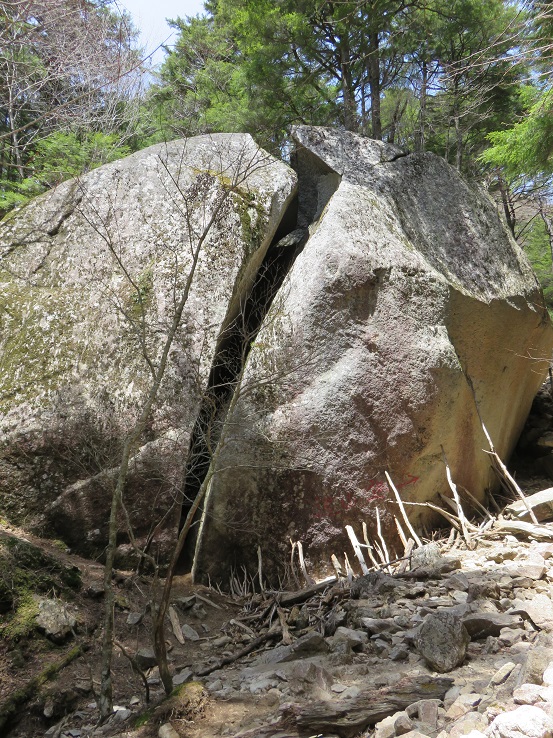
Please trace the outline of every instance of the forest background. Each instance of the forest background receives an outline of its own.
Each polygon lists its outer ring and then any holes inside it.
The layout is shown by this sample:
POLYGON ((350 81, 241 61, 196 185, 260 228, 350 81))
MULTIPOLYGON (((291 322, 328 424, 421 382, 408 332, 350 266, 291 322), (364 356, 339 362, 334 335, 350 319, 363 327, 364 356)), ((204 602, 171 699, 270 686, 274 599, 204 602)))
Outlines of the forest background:
POLYGON ((438 153, 469 177, 483 184, 495 198, 509 229, 530 257, 553 309, 553 3, 529 0, 206 0, 204 15, 172 18, 173 42, 160 66, 152 68, 130 16, 115 0, 0 0, 0 216, 60 182, 157 142, 208 132, 249 131, 260 145, 285 160, 290 149, 287 130, 295 123, 336 126, 394 144, 408 151, 438 153))

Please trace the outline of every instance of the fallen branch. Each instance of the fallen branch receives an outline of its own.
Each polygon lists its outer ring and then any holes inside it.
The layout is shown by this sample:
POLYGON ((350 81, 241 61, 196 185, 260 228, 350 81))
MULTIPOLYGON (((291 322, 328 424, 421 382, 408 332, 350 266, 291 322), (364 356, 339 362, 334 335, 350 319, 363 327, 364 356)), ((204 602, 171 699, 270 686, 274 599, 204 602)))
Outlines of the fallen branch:
POLYGON ((4 727, 15 715, 19 707, 35 696, 41 686, 55 676, 77 658, 84 654, 90 647, 87 643, 74 648, 60 660, 48 666, 19 689, 0 706, 0 729, 4 727))
POLYGON ((504 514, 512 515, 518 520, 523 520, 529 515, 528 511, 528 507, 530 507, 538 521, 553 517, 553 488, 549 488, 540 491, 530 496, 525 498, 525 504, 521 501, 516 501, 508 505, 504 510, 504 514))
POLYGON ((493 527, 489 530, 481 534, 481 537, 497 534, 501 534, 505 533, 515 535, 520 535, 548 541, 553 541, 553 528, 546 525, 528 523, 520 521, 510 521, 502 519, 498 519, 494 523, 493 527))
POLYGON ((279 601, 280 606, 286 607, 287 606, 301 603, 313 596, 323 591, 337 582, 337 577, 333 576, 302 590, 295 592, 284 592, 280 594, 279 601))
POLYGON ((301 735, 322 735, 335 734, 343 738, 351 738, 388 716, 422 699, 442 699, 453 683, 453 679, 444 677, 434 678, 422 676, 413 678, 407 678, 392 686, 383 689, 367 688, 354 698, 313 702, 304 706, 292 705, 285 712, 284 717, 294 719, 301 735))
POLYGON ((221 668, 242 658, 258 648, 258 647, 271 640, 274 640, 282 636, 282 628, 276 628, 259 636, 248 644, 243 648, 233 654, 221 659, 215 664, 195 672, 195 676, 200 677, 205 676, 221 668))
POLYGON ((140 677, 143 683, 145 691, 145 700, 148 704, 150 700, 150 690, 147 678, 143 671, 139 666, 135 658, 127 652, 124 646, 118 641, 114 641, 114 645, 118 647, 124 656, 130 662, 133 669, 140 677))

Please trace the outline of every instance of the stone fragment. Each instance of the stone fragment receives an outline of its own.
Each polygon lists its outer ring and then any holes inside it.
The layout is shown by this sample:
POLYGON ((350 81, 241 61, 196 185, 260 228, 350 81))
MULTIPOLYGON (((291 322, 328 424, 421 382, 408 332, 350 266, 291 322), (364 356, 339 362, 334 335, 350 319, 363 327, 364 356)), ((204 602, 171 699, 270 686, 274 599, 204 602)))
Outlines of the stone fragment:
POLYGON ((288 646, 279 646, 260 655, 255 662, 256 665, 284 663, 296 659, 306 657, 318 653, 328 652, 329 647, 324 638, 318 632, 310 632, 300 638, 292 644, 288 646))
POLYGON ((174 728, 171 723, 165 723, 160 726, 158 732, 158 738, 179 738, 180 734, 174 728))
POLYGON ((51 640, 55 643, 61 644, 71 637, 76 624, 76 618, 69 612, 68 605, 59 600, 55 600, 44 598, 38 598, 38 613, 36 617, 36 623, 38 628, 51 640))
POLYGON ((173 678, 173 684, 176 686, 183 684, 188 681, 193 677, 193 670, 186 668, 177 673, 173 678))
POLYGON ((340 625, 335 631, 334 638, 337 641, 342 640, 347 642, 353 650, 361 649, 368 641, 368 637, 366 633, 359 630, 354 630, 340 625))
POLYGON ((134 657, 138 665, 142 670, 146 670, 154 667, 157 665, 157 661, 153 648, 142 648, 137 651, 134 657))
POLYGON ((432 699, 427 700, 422 700, 417 703, 418 707, 418 719, 422 726, 424 731, 433 734, 437 729, 439 709, 441 704, 440 700, 432 699))
POLYGON ((142 620, 143 618, 144 613, 132 612, 130 612, 126 620, 127 625, 132 626, 138 625, 142 620))
POLYGON ((546 566, 544 558, 536 551, 528 551, 525 555, 504 566, 502 570, 508 575, 514 578, 519 577, 527 578, 532 581, 540 580, 544 575, 546 571, 546 566))
POLYGON ((473 641, 486 638, 490 636, 496 637, 500 635, 502 629, 508 627, 512 628, 518 626, 523 627, 523 621, 519 615, 511 615, 504 613, 477 612, 468 614, 463 617, 463 623, 473 641))
POLYGON ((493 675, 490 681, 490 686, 498 686, 504 683, 508 678, 513 670, 516 666, 516 664, 512 662, 507 662, 493 675))
POLYGON ((381 618, 375 618, 363 617, 360 622, 370 635, 379 634, 385 632, 394 633, 400 630, 400 626, 396 623, 394 619, 390 618, 385 619, 381 618))
POLYGON ((456 720, 465 714, 472 711, 482 700, 482 695, 477 693, 460 694, 448 708, 446 712, 446 717, 451 720, 456 720))
POLYGON ((197 631, 189 625, 185 623, 181 628, 183 636, 187 639, 193 641, 199 641, 200 637, 197 631))
POLYGON ((553 734, 553 721, 548 717, 544 711, 534 706, 524 705, 512 711, 499 714, 493 721, 486 732, 489 738, 552 738, 553 734))
POLYGON ((485 579, 482 581, 470 581, 468 589, 468 603, 485 598, 498 599, 500 590, 498 584, 495 580, 489 580, 485 579))
POLYGON ((375 725, 375 729, 374 738, 394 738, 395 734, 395 720, 393 715, 392 715, 385 718, 379 722, 375 725))
POLYGON ((548 631, 553 630, 553 604, 550 597, 542 593, 538 593, 523 602, 522 607, 528 614, 533 621, 538 627, 548 631))
POLYGON ((437 612, 427 616, 419 629, 416 639, 416 648, 431 668, 440 673, 447 673, 464 662, 470 637, 460 617, 444 612, 437 612))
POLYGON ((524 683, 518 688, 514 690, 513 695, 514 703, 522 705, 532 705, 541 700, 540 694, 542 687, 537 684, 524 683))
POLYGON ((483 731, 488 727, 486 717, 478 712, 468 712, 447 728, 450 738, 460 738, 473 731, 474 730, 483 731))
POLYGON ((467 576, 464 572, 456 572, 449 575, 445 581, 445 585, 448 589, 452 589, 458 591, 468 592, 469 586, 469 580, 467 576))
POLYGON ((412 731, 415 727, 414 723, 408 716, 406 712, 400 712, 402 713, 396 714, 394 723, 395 735, 398 736, 403 735, 412 731))
POLYGON ((543 673, 542 681, 544 685, 549 686, 553 686, 553 662, 548 664, 543 673))
POLYGON ((424 568, 434 568, 438 567, 443 558, 439 547, 437 543, 432 542, 414 549, 411 555, 411 569, 424 568))
POLYGON ((389 653, 388 657, 393 661, 404 661, 409 658, 409 650, 407 646, 403 645, 397 645, 392 648, 389 653))
POLYGON ((214 639, 212 642, 213 646, 219 648, 219 647, 223 647, 230 644, 233 640, 228 636, 224 635, 214 639))
POLYGON ((550 663, 553 663, 553 646, 549 634, 540 633, 537 640, 534 644, 534 648, 529 652, 524 667, 524 671, 522 681, 528 683, 543 684, 543 676, 550 663))

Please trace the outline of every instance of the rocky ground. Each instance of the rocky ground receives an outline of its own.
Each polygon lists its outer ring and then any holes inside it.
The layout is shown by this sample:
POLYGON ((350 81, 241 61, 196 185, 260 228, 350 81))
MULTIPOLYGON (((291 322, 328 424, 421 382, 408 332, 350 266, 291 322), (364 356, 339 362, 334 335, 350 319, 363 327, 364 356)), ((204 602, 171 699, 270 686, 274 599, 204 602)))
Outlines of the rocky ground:
MULTIPOLYGON (((54 738, 156 738, 228 736, 232 738, 425 738, 482 738, 553 738, 553 531, 551 501, 535 506, 539 526, 503 499, 499 506, 509 514, 487 513, 466 523, 469 541, 458 532, 422 542, 407 559, 391 567, 279 592, 253 593, 247 579, 235 582, 232 595, 191 584, 188 576, 176 577, 167 627, 168 652, 177 690, 166 700, 150 645, 150 579, 130 572, 116 572, 116 645, 113 674, 116 705, 110 720, 100 725, 97 704, 104 571, 100 564, 71 555, 62 543, 37 539, 0 521, 0 736, 11 738, 47 736, 54 738)), ((552 449, 547 437, 553 422, 553 406, 548 391, 536 399, 540 412, 531 417, 520 444, 526 455, 517 463, 522 485, 529 495, 551 484, 544 476, 552 449), (526 453, 541 446, 542 460, 526 453)))
MULTIPOLYGON (((71 599, 62 589, 42 593, 23 633, 3 630, 1 705, 42 672, 44 682, 36 681, 4 729, 7 736, 125 736, 129 738, 223 736, 325 736, 392 738, 399 735, 459 738, 477 730, 491 736, 548 736, 553 730, 553 542, 522 540, 489 532, 470 550, 459 540, 428 543, 413 552, 410 570, 393 576, 383 571, 325 586, 315 594, 308 588, 296 593, 271 593, 234 599, 209 589, 191 586, 185 576, 177 579, 173 595, 173 627, 169 626, 170 658, 181 691, 166 702, 148 645, 147 578, 118 574, 117 632, 120 645, 115 665, 116 710, 107 724, 99 726, 95 700, 101 603, 101 567, 63 555, 56 547, 27 537, 26 546, 36 546, 48 560, 51 578, 77 566, 83 582, 71 599), (122 650, 138 659, 151 692, 148 706, 143 681, 133 670, 122 650), (63 664, 71 655, 73 659, 46 678, 45 666, 63 664), (237 653, 257 645, 241 659, 233 660, 237 653)), ((4 527, 1 539, 23 544, 21 533, 4 527)))

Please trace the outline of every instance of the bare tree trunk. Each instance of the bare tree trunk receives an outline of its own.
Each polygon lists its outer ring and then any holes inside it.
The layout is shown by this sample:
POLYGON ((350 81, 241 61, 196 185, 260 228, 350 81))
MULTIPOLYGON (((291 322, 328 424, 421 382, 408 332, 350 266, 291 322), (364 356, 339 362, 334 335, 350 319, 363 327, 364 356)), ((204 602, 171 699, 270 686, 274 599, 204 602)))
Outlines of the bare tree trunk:
MULTIPOLYGON (((172 678, 168 666, 165 639, 165 620, 170 602, 172 584, 175 572, 185 543, 191 527, 202 502, 205 497, 215 473, 216 464, 225 442, 225 428, 223 424, 223 431, 211 458, 210 467, 190 508, 174 549, 168 569, 166 573, 164 585, 159 603, 156 610, 153 627, 153 644, 162 682, 167 694, 170 694, 173 688, 172 678)), ((240 396, 240 391, 245 368, 245 362, 243 359, 241 370, 225 417, 231 417, 240 396)))
POLYGON ((370 89, 371 105, 372 138, 382 141, 381 105, 380 94, 380 70, 379 47, 379 40, 378 33, 373 32, 369 32, 369 52, 367 65, 368 81, 370 89))
POLYGON ((427 103, 428 73, 428 65, 425 59, 422 64, 422 72, 421 81, 419 117, 419 129, 417 133, 415 145, 417 152, 424 152, 426 143, 425 138, 426 113, 427 103))
POLYGON ((341 69, 342 91, 344 106, 344 123, 346 130, 353 131, 357 131, 357 115, 355 99, 355 94, 353 88, 350 53, 349 52, 349 45, 346 41, 342 40, 340 46, 340 59, 341 69))
POLYGON ((511 198, 511 194, 508 185, 499 172, 498 175, 498 185, 502 202, 505 217, 507 225, 513 236, 515 238, 516 216, 511 198))
POLYGON ((543 201, 540 201, 539 208, 540 215, 542 219, 549 239, 549 243, 551 256, 551 268, 553 273, 553 217, 546 212, 546 206, 543 201))
POLYGON ((456 143, 455 162, 455 166, 459 171, 461 170, 463 149, 463 142, 462 131, 460 125, 460 119, 458 114, 454 115, 455 137, 456 143))

